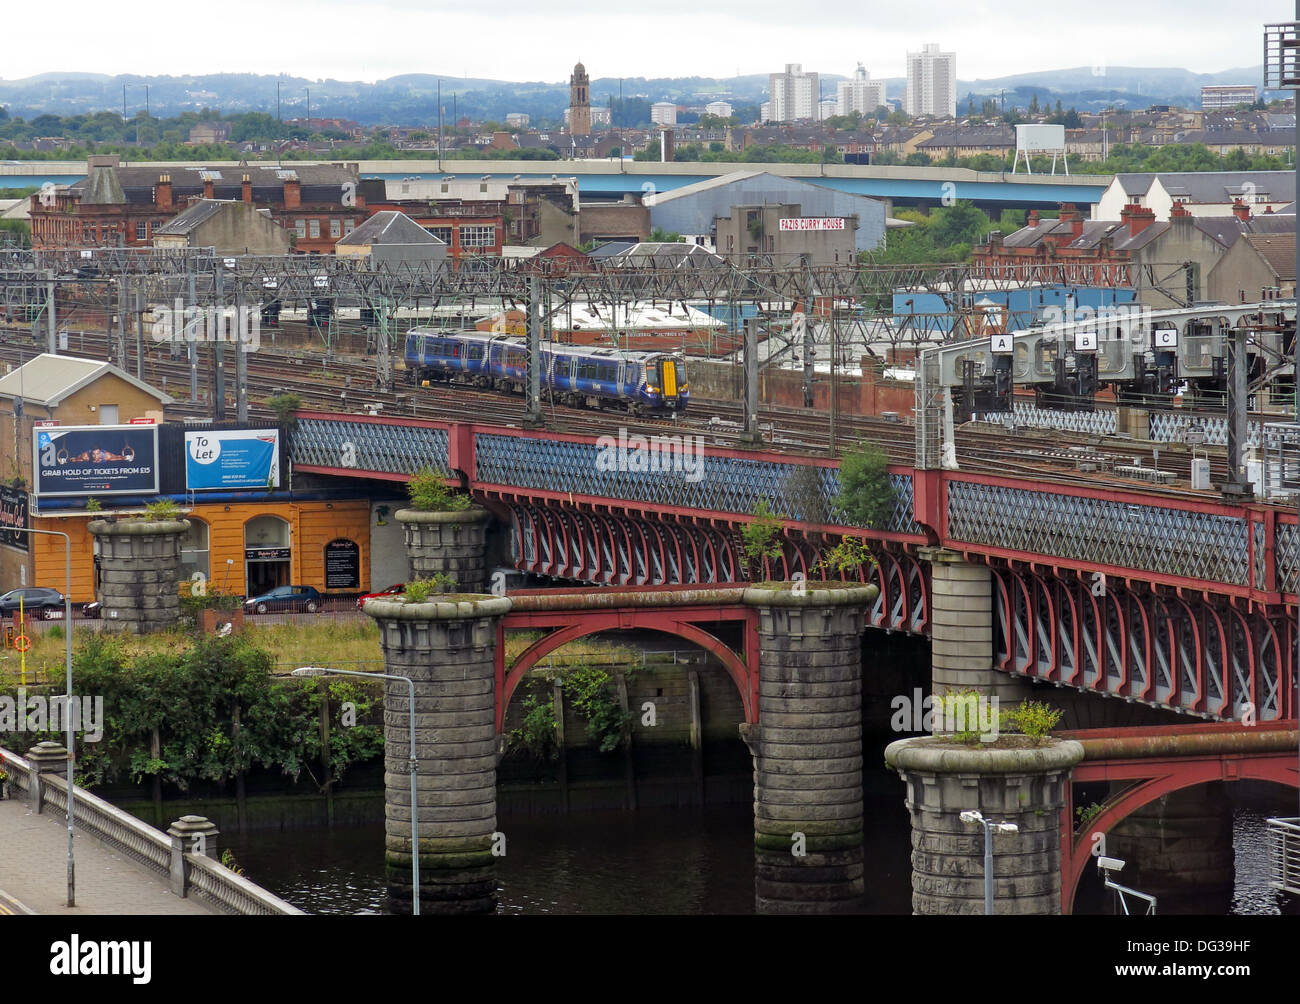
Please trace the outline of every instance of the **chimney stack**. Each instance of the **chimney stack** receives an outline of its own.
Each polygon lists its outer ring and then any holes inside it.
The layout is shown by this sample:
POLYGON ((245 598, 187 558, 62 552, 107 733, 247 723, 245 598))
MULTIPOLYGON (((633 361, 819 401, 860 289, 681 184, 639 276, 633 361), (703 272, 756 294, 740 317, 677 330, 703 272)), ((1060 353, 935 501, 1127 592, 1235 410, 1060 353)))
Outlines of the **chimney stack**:
POLYGON ((210 200, 214 198, 214 182, 209 178, 204 180, 203 185, 203 198, 210 200))
POLYGON ((252 191, 251 176, 246 173, 242 175, 241 184, 241 197, 243 202, 248 203, 252 203, 252 191))
POLYGON ((1038 226, 1039 220, 1038 214, 1036 209, 1032 209, 1028 212, 1026 225, 1030 228, 1035 228, 1038 226))
POLYGON ((1188 219, 1192 218, 1192 214, 1186 209, 1185 204, 1180 201, 1174 203, 1170 211, 1171 220, 1186 218, 1188 219))
POLYGON ((285 209, 293 209, 300 208, 301 204, 301 192, 299 179, 295 178, 284 180, 283 193, 283 203, 285 209))
POLYGON ((1234 200, 1233 209, 1233 215, 1239 220, 1243 222, 1248 222, 1251 218, 1251 211, 1249 206, 1244 203, 1239 198, 1234 200))
POLYGON ((174 208, 171 179, 169 174, 163 174, 159 176, 155 191, 155 203, 159 210, 170 211, 174 208))
POLYGON ((1153 210, 1143 208, 1135 204, 1128 204, 1121 212, 1121 221, 1128 226, 1130 237, 1135 237, 1149 226, 1155 222, 1155 214, 1153 210))

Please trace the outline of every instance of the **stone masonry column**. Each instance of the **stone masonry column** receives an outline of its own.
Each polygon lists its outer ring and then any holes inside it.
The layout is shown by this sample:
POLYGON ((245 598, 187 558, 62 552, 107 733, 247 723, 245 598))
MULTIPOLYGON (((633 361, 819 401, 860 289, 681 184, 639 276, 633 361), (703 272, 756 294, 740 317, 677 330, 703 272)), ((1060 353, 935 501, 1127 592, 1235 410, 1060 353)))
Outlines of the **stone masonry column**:
POLYGON ((404 526, 410 578, 433 576, 438 573, 444 573, 456 581, 456 592, 479 593, 487 588, 485 563, 487 523, 491 514, 485 509, 472 508, 462 511, 435 512, 412 509, 401 509, 394 515, 404 526))
MULTIPOLYGON (((366 600, 363 610, 377 621, 387 672, 409 677, 415 684, 416 743, 421 913, 451 914, 494 912, 497 899, 492 837, 496 830, 496 771, 498 755, 495 725, 494 662, 498 621, 511 609, 509 599, 478 595, 441 602, 412 603, 377 599, 366 600)), ((405 682, 388 680, 385 691, 385 770, 386 868, 389 897, 403 913, 411 909, 411 818, 409 760, 409 692, 405 682)))
POLYGON ((182 538, 191 526, 189 520, 119 520, 95 519, 88 524, 88 530, 100 541, 101 577, 99 596, 104 630, 139 634, 173 626, 178 622, 180 609, 178 586, 182 538))
POLYGON ((958 553, 942 548, 922 548, 918 554, 931 565, 931 681, 933 694, 972 689, 998 698, 1001 704, 1009 706, 1027 698, 1030 688, 1021 679, 993 668, 993 584, 989 568, 965 561, 958 553))
POLYGON ((741 733, 754 757, 755 797, 754 807, 756 909, 761 913, 850 913, 860 909, 864 889, 861 700, 861 638, 865 610, 878 594, 875 586, 847 586, 843 588, 809 588, 800 596, 788 589, 748 588, 743 600, 759 609, 759 712, 757 725, 741 725, 741 733))
POLYGON ((934 736, 893 741, 885 750, 886 763, 897 771, 907 784, 907 805, 911 819, 913 912, 917 915, 984 914, 984 834, 982 824, 962 822, 960 813, 977 809, 987 821, 1016 823, 1018 833, 994 833, 994 914, 1060 914, 1061 863, 1060 816, 1072 767, 1083 758, 1084 750, 1078 742, 1049 739, 1041 747, 1001 748, 966 747, 946 737, 934 736))

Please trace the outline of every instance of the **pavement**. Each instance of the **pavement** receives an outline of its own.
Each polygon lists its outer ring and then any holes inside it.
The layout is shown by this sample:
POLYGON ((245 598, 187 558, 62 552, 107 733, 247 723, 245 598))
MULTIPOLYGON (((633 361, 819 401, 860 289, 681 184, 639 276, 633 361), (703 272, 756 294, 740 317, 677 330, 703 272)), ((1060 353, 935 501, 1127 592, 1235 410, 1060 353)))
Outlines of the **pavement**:
POLYGON ((114 852, 86 833, 77 832, 74 842, 76 908, 67 908, 67 839, 66 818, 58 809, 42 815, 31 814, 26 800, 0 800, 0 915, 34 914, 68 916, 161 915, 210 915, 218 912, 196 898, 179 898, 171 893, 166 881, 123 855, 114 852))

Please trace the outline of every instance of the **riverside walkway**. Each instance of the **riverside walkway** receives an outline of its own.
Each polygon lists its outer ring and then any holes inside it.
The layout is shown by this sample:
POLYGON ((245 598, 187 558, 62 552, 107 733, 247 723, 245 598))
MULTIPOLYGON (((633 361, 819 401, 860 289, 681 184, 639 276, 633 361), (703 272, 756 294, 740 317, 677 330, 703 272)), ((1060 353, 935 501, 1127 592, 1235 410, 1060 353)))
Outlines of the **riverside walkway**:
POLYGON ((55 809, 39 815, 32 813, 25 799, 0 800, 0 915, 34 914, 72 916, 121 915, 208 915, 220 912, 197 897, 181 898, 171 893, 165 881, 121 854, 113 851, 86 833, 78 832, 74 842, 76 907, 66 907, 67 875, 66 816, 55 809))

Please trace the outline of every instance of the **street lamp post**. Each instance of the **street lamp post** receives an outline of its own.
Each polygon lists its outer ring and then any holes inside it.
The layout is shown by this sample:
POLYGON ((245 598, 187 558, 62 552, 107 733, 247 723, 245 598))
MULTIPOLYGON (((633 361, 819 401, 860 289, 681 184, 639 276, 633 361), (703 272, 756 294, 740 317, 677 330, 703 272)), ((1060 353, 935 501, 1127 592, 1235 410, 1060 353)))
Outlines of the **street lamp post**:
POLYGON ((64 626, 66 657, 66 696, 65 715, 67 758, 67 832, 68 836, 67 855, 67 904, 69 908, 75 907, 75 864, 74 860, 75 798, 74 768, 75 760, 75 734, 73 726, 72 706, 73 696, 72 653, 71 549, 69 533, 29 528, 14 527, 9 529, 13 532, 63 537, 65 545, 65 621, 64 626))
POLYGON ((408 685, 409 701, 408 709, 409 737, 408 771, 410 778, 411 818, 413 915, 420 915, 419 841, 418 830, 417 769, 415 718, 415 696, 414 683, 409 677, 393 674, 352 671, 320 667, 301 667, 292 671, 291 675, 297 677, 341 675, 404 681, 408 685))
POLYGON ((993 855, 992 836, 993 832, 1016 833, 1019 825, 1007 822, 995 823, 984 818, 978 810, 971 810, 961 812, 960 818, 964 823, 977 822, 982 825, 984 836, 985 915, 993 915, 994 911, 993 855))

